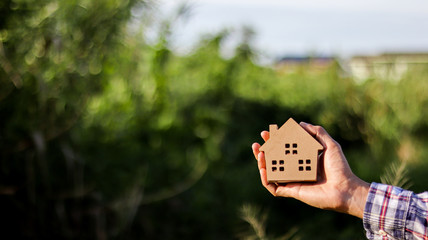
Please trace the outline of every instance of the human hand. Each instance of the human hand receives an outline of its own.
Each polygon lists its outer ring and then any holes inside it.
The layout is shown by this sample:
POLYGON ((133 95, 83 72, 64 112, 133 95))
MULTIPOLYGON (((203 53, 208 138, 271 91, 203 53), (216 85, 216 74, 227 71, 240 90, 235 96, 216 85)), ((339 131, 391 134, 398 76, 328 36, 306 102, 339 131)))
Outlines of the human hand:
MULTIPOLYGON (((329 135, 322 127, 301 122, 300 125, 323 145, 324 151, 319 158, 318 166, 317 181, 313 183, 292 183, 282 184, 268 183, 266 173, 266 165, 264 152, 259 151, 260 143, 253 143, 252 148, 255 157, 258 161, 258 166, 262 184, 269 192, 275 196, 288 197, 294 198, 312 206, 323 209, 328 209, 346 213, 362 218, 369 188, 369 184, 363 181, 353 174, 339 144, 333 139, 329 135)), ((263 131, 261 135, 265 142, 269 139, 269 131, 263 131)))

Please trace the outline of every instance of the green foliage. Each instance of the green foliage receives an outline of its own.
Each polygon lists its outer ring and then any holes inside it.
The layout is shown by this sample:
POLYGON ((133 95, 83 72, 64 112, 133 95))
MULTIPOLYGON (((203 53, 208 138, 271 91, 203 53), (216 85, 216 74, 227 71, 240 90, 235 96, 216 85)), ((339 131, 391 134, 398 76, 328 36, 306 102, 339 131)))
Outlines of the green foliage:
MULTIPOLYGON (((261 141, 258 133, 272 123, 281 123, 290 117, 324 126, 342 146, 354 171, 368 181, 380 181, 379 176, 391 162, 405 162, 416 189, 424 189, 424 172, 428 167, 425 147, 428 143, 427 98, 427 68, 414 69, 399 81, 369 80, 360 85, 342 74, 339 64, 332 64, 327 70, 314 72, 304 68, 295 73, 285 74, 270 66, 260 66, 254 63, 257 53, 251 45, 254 34, 248 26, 239 32, 225 31, 206 36, 187 55, 178 55, 170 47, 173 40, 174 22, 187 14, 188 9, 184 6, 177 15, 156 25, 157 15, 151 2, 133 0, 73 1, 43 0, 8 0, 0 3, 0 210, 0 224, 7 230, 2 234, 28 238, 93 239, 228 239, 237 236, 242 222, 236 214, 242 203, 250 201, 269 210, 269 221, 253 207, 243 207, 241 214, 260 239, 275 236, 293 237, 297 239, 363 239, 361 224, 351 217, 313 209, 293 200, 272 198, 261 186, 257 169, 250 148, 252 142, 261 141), (229 58, 221 57, 221 47, 231 34, 240 34, 241 43, 236 47, 235 55, 229 58), (158 34, 154 42, 146 37, 157 25, 158 34), (300 229, 295 237, 294 229, 300 229)), ((407 168, 400 167, 388 174, 388 179, 401 178, 407 168)))
POLYGON ((405 162, 401 162, 400 164, 396 163, 391 163, 391 164, 385 173, 380 178, 382 183, 400 187, 405 189, 409 189, 412 185, 409 178, 408 174, 408 170, 405 162))
POLYGON ((297 231, 297 228, 291 228, 288 233, 282 236, 277 238, 269 236, 266 233, 267 214, 262 212, 262 210, 255 206, 250 204, 243 204, 240 210, 240 215, 242 219, 250 225, 251 229, 249 232, 241 234, 240 239, 252 240, 255 239, 261 240, 274 239, 282 240, 295 239, 295 235, 297 231))
POLYGON ((266 232, 266 226, 267 214, 264 214, 260 215, 260 210, 253 206, 252 205, 244 204, 240 210, 240 214, 242 219, 248 223, 251 227, 253 231, 253 234, 249 233, 244 239, 258 239, 262 240, 267 239, 266 232))

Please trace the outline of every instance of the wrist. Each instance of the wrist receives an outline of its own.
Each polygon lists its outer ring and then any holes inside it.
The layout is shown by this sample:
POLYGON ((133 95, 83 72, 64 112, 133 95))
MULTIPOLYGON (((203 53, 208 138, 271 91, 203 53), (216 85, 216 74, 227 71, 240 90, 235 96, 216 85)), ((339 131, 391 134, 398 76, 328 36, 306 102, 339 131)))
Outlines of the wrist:
POLYGON ((346 188, 343 192, 342 197, 342 206, 339 211, 355 216, 362 219, 363 218, 364 210, 368 194, 370 188, 370 184, 360 179, 354 175, 347 181, 346 188))

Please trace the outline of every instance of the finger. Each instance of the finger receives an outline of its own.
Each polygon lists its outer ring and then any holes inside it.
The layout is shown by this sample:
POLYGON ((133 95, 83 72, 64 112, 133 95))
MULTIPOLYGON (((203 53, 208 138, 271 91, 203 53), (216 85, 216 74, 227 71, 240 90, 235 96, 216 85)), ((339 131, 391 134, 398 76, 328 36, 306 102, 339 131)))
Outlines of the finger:
MULTIPOLYGON (((302 191, 302 184, 300 183, 288 183, 288 184, 277 189, 277 194, 283 197, 286 197, 297 198, 302 191)), ((307 185, 306 187, 308 187, 307 185)))
POLYGON ((259 162, 258 160, 258 164, 261 180, 262 184, 272 195, 277 196, 277 192, 276 194, 277 189, 277 185, 268 182, 267 179, 267 175, 265 161, 264 152, 260 152, 258 156, 259 162))
POLYGON ((257 160, 258 158, 258 168, 260 169, 264 168, 265 170, 266 166, 264 152, 259 152, 258 156, 257 160))
POLYGON ((268 131, 262 131, 261 134, 261 136, 265 142, 269 139, 270 135, 268 131))
POLYGON ((258 160, 258 157, 260 145, 259 143, 253 143, 252 145, 252 149, 255 159, 258 160))
POLYGON ((278 196, 278 195, 277 191, 278 187, 277 185, 273 183, 270 183, 266 186, 265 186, 268 191, 274 196, 278 196))
POLYGON ((262 184, 272 195, 277 196, 277 186, 275 184, 267 182, 267 175, 266 170, 267 169, 263 168, 259 170, 262 184))

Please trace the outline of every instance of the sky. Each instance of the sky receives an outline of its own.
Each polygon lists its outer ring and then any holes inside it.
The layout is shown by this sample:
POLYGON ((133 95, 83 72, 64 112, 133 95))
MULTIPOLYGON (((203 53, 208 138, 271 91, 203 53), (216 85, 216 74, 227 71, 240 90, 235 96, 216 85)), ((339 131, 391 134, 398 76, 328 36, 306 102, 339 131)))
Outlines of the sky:
POLYGON ((371 55, 386 52, 428 52, 428 0, 360 0, 356 1, 322 0, 189 0, 185 1, 173 0, 163 0, 160 5, 163 12, 169 15, 180 3, 187 2, 191 7, 190 15, 185 22, 178 24, 174 31, 174 43, 177 49, 185 50, 193 45, 205 34, 213 34, 226 28, 231 29, 238 29, 243 26, 251 26, 256 33, 253 44, 257 50, 271 57, 279 57, 287 55, 301 55, 310 54, 346 56, 361 55, 371 55))

